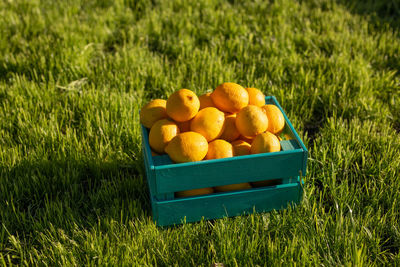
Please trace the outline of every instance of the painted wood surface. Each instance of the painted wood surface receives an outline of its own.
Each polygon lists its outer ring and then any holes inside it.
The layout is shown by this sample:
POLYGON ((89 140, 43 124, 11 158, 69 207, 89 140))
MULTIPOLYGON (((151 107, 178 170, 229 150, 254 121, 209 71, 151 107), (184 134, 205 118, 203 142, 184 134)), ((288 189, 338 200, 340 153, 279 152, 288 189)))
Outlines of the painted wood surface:
POLYGON ((264 212, 286 208, 289 205, 299 203, 301 197, 302 189, 299 182, 295 183, 279 185, 270 187, 260 188, 255 188, 248 190, 233 192, 229 192, 195 197, 185 198, 168 201, 155 201, 157 213, 154 218, 157 225, 162 226, 166 226, 175 224, 179 224, 183 222, 195 222, 204 219, 215 219, 224 217, 228 217, 246 214, 250 214, 254 212, 264 212))
POLYGON ((303 151, 303 166, 301 172, 301 176, 305 176, 306 175, 307 163, 308 155, 308 151, 298 134, 294 128, 286 114, 275 97, 276 96, 267 96, 266 98, 266 102, 275 104, 281 111, 283 113, 285 120, 285 124, 290 127, 290 131, 294 136, 296 140, 301 147, 301 148, 303 151))
POLYGON ((288 151, 253 155, 222 159, 205 161, 188 164, 182 164, 166 165, 173 167, 167 168, 160 166, 155 167, 156 192, 160 193, 166 193, 198 188, 209 187, 239 183, 273 179, 287 177, 299 176, 303 161, 303 154, 301 150, 294 150, 294 152, 288 151))

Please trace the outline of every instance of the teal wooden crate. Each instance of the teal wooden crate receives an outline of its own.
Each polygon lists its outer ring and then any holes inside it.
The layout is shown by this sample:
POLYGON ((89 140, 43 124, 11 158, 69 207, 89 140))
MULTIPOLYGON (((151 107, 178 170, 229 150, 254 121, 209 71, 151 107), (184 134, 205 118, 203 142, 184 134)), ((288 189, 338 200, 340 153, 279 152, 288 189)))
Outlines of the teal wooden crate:
POLYGON ((302 191, 301 177, 306 174, 308 151, 287 117, 285 113, 274 96, 266 96, 266 103, 276 105, 283 113, 286 123, 283 133, 290 139, 281 141, 282 151, 276 152, 194 162, 174 164, 167 155, 152 156, 148 140, 148 129, 142 126, 142 148, 147 179, 149 187, 153 218, 157 225, 162 226, 198 221, 202 219, 214 219, 226 216, 234 216, 254 212, 262 212, 285 208, 290 204, 295 204, 300 202, 302 191), (175 198, 175 192, 186 190, 249 182, 265 181, 279 179, 280 184, 272 186, 198 196, 181 198, 175 198))

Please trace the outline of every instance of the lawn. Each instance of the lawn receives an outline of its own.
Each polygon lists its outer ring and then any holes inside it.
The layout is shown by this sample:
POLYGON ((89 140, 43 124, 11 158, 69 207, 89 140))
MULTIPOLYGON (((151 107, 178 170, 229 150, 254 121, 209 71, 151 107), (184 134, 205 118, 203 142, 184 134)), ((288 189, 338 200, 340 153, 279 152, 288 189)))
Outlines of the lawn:
POLYGON ((400 265, 400 6, 399 1, 331 1, 327 0, 227 1, 171 1, 99 0, 95 1, 7 0, 0 2, 0 264, 5 265, 60 265, 209 266, 214 263, 223 263, 227 266, 284 265, 400 265), (300 205, 280 211, 189 224, 168 228, 158 228, 152 220, 148 189, 143 164, 139 119, 139 108, 151 99, 165 98, 177 89, 187 88, 201 94, 226 81, 260 89, 267 95, 274 95, 282 105, 310 152, 303 199, 300 205))

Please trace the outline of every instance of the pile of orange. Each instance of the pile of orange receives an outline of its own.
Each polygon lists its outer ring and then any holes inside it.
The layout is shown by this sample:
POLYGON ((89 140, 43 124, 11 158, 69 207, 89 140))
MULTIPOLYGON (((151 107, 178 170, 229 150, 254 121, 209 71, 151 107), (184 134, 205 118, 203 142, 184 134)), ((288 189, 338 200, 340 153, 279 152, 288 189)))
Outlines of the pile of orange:
MULTIPOLYGON (((149 143, 154 155, 166 153, 176 163, 215 159, 252 154, 281 151, 279 136, 285 125, 284 116, 277 106, 265 103, 265 96, 261 91, 255 88, 245 88, 235 83, 222 83, 213 92, 198 96, 192 91, 187 89, 181 89, 173 93, 167 100, 155 99, 146 104, 141 110, 140 121, 145 127, 150 129, 149 134, 149 143)), ((224 186, 213 188, 217 191, 224 191, 248 188, 251 184, 244 184, 224 186)), ((204 194, 212 189, 197 189, 192 194, 204 194)))

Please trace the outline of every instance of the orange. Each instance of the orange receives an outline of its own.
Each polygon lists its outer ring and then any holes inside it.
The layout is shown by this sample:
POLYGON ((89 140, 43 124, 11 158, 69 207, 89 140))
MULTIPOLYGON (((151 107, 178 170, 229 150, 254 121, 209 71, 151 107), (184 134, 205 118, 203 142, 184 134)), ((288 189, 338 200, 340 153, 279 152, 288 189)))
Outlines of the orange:
POLYGON ((177 125, 172 121, 168 119, 163 119, 158 121, 151 127, 149 135, 149 142, 150 146, 155 152, 160 153, 164 153, 164 150, 169 141, 178 134, 179 134, 179 129, 177 125))
POLYGON ((181 191, 175 193, 175 196, 179 198, 182 197, 198 196, 199 195, 210 194, 214 192, 214 189, 210 187, 208 188, 204 188, 196 189, 181 191))
POLYGON ((191 131, 193 131, 202 134, 207 140, 209 142, 219 137, 222 133, 224 129, 225 115, 223 112, 214 107, 208 107, 199 111, 196 116, 192 120, 190 126, 191 131))
POLYGON ((265 105, 261 107, 265 114, 267 115, 269 123, 268 126, 267 131, 272 132, 270 133, 276 134, 280 133, 284 128, 285 124, 285 120, 283 115, 279 108, 275 105, 269 104, 270 105, 265 105))
POLYGON ((248 105, 239 111, 236 118, 236 126, 241 135, 248 137, 253 137, 263 132, 267 129, 268 125, 268 118, 264 113, 261 108, 253 105, 248 105))
POLYGON ((160 99, 155 99, 146 104, 141 110, 140 115, 140 122, 147 128, 151 128, 155 122, 161 119, 167 118, 166 107, 166 100, 160 99))
POLYGON ((206 139, 200 134, 195 132, 189 131, 190 132, 181 133, 174 137, 168 144, 165 149, 165 151, 175 163, 189 162, 198 161, 202 160, 206 155, 208 150, 208 144, 206 139))
POLYGON ((246 142, 250 144, 251 144, 254 138, 255 137, 245 137, 242 135, 240 135, 239 138, 239 140, 245 141, 246 142))
POLYGON ((169 117, 178 122, 183 122, 192 119, 198 112, 200 107, 200 103, 198 98, 195 93, 190 90, 186 89, 180 89, 172 94, 167 100, 166 105, 166 111, 169 117))
POLYGON ((254 105, 260 107, 264 105, 265 105, 265 96, 259 89, 255 88, 246 88, 247 91, 249 95, 249 105, 254 105))
POLYGON ((240 134, 236 127, 235 123, 236 119, 236 114, 232 114, 230 115, 226 115, 225 118, 225 128, 220 137, 218 138, 225 140, 229 142, 236 140, 239 136, 240 134))
POLYGON ((275 152, 280 151, 281 148, 280 143, 277 137, 273 134, 269 132, 265 132, 260 134, 255 137, 251 145, 251 154, 265 153, 270 152, 275 152))
POLYGON ((224 140, 220 139, 217 139, 211 142, 210 142, 208 146, 208 150, 207 154, 205 158, 206 160, 211 159, 217 159, 222 158, 233 157, 233 149, 231 144, 224 140))
POLYGON ((180 122, 176 122, 176 124, 177 124, 179 128, 181 133, 185 132, 190 131, 190 126, 191 120, 187 120, 189 121, 180 122))
POLYGON ((211 94, 211 97, 215 106, 219 109, 225 112, 236 113, 240 111, 244 107, 248 105, 249 101, 249 96, 246 90, 241 86, 235 83, 223 83, 216 88, 211 94))
POLYGON ((199 95, 200 106, 200 110, 205 108, 208 107, 215 107, 215 106, 212 100, 210 94, 211 96, 211 93, 208 93, 204 94, 200 96, 199 95))
POLYGON ((237 190, 241 190, 253 188, 252 187, 249 182, 248 184, 247 182, 245 183, 233 184, 229 185, 219 186, 214 187, 216 192, 224 192, 237 190))
POLYGON ((237 140, 231 143, 233 147, 234 156, 236 156, 249 155, 250 153, 251 145, 248 143, 242 140, 237 140))

